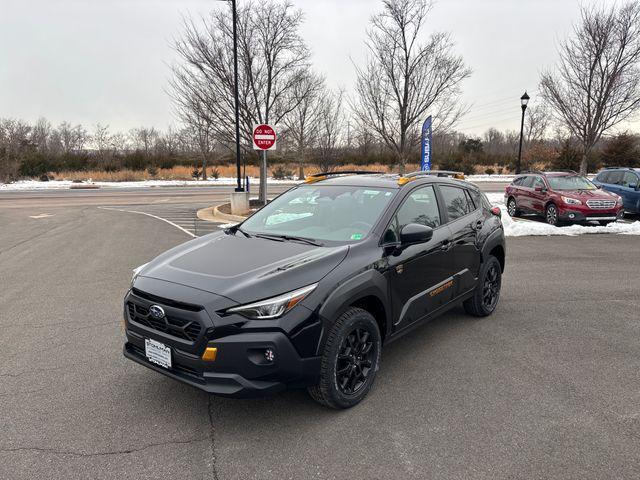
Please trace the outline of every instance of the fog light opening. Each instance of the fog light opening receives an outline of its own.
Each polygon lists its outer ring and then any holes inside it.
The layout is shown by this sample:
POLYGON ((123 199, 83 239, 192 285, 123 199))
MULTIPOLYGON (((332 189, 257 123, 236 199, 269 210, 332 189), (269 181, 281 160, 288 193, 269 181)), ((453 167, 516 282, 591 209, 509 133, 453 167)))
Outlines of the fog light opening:
POLYGON ((275 353, 273 349, 269 348, 264 351, 264 355, 265 359, 269 362, 274 362, 275 358, 275 353))
POLYGON ((571 219, 574 219, 575 217, 575 213, 574 215, 573 213, 569 215, 570 220, 571 219))

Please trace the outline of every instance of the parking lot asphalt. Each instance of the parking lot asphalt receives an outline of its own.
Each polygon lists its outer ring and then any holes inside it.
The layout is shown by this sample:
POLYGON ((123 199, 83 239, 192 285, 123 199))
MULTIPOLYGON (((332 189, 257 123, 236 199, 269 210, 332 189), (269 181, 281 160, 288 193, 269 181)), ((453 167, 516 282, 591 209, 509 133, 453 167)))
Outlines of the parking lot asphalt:
POLYGON ((386 347, 375 386, 364 403, 348 411, 334 412, 313 403, 302 390, 256 400, 234 400, 212 397, 123 359, 122 298, 128 287, 132 268, 190 237, 183 232, 151 217, 87 206, 45 209, 26 206, 0 210, 0 463, 0 479, 62 478, 156 478, 273 479, 339 478, 362 479, 640 478, 640 262, 638 237, 618 235, 510 238, 500 307, 492 317, 478 321, 457 309, 386 347))

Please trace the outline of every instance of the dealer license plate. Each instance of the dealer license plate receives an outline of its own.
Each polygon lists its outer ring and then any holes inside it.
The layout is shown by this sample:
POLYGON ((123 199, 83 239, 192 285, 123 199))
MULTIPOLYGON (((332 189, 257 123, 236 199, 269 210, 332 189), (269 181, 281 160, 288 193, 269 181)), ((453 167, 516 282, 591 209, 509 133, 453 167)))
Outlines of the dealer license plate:
POLYGON ((147 359, 151 362, 161 366, 168 369, 172 367, 171 360, 171 348, 162 343, 151 339, 145 339, 145 351, 147 359))

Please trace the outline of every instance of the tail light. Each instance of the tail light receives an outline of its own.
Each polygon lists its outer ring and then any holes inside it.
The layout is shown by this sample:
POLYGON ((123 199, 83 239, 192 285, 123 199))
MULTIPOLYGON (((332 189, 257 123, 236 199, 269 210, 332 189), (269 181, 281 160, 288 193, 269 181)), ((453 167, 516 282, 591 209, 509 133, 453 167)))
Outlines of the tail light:
POLYGON ((492 214, 497 216, 501 218, 501 210, 500 208, 496 206, 491 208, 491 212, 492 214))

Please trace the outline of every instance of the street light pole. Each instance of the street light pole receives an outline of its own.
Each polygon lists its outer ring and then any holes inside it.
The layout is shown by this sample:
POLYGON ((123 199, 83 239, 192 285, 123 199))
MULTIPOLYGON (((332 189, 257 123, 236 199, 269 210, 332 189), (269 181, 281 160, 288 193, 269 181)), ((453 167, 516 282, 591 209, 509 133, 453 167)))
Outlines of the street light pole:
POLYGON ((524 94, 521 98, 521 107, 522 111, 521 126, 520 137, 518 158, 517 160, 515 172, 516 174, 520 174, 521 170, 521 162, 522 152, 523 138, 524 126, 525 112, 530 98, 525 90, 524 94))
POLYGON ((237 15, 236 0, 231 0, 232 7, 233 27, 234 69, 234 85, 235 107, 235 118, 236 140, 236 155, 237 181, 236 192, 243 192, 244 190, 241 179, 241 158, 240 135, 239 99, 238 71, 237 20, 237 15))

